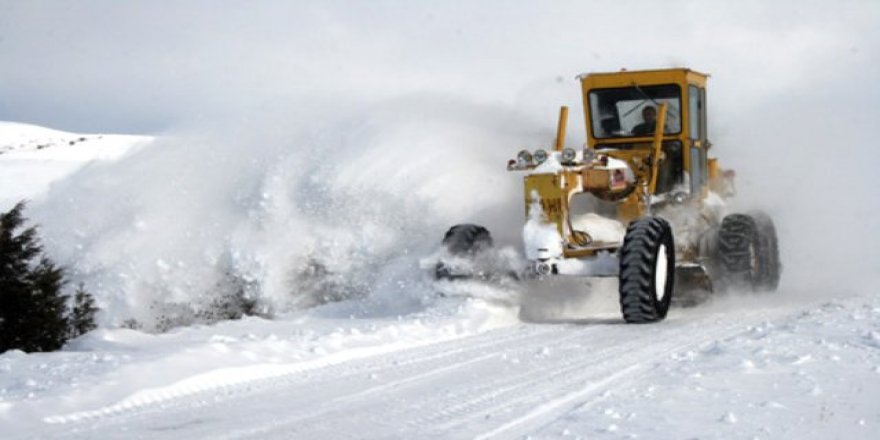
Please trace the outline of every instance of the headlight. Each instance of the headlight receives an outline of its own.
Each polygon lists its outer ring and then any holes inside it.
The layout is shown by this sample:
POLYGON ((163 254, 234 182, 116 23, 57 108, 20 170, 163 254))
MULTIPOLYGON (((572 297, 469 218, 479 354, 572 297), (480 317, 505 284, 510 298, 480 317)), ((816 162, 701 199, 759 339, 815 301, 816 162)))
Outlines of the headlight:
POLYGON ((518 153, 517 158, 517 165, 521 167, 526 167, 532 165, 532 154, 527 150, 523 150, 518 153))
POLYGON ((592 162, 594 160, 595 156, 595 150, 592 149, 588 147, 584 147, 583 152, 583 162, 588 164, 592 162))
POLYGON ((548 157, 548 152, 542 149, 538 149, 540 150, 536 150, 533 156, 536 163, 540 164, 546 161, 548 157))
POLYGON ((570 148, 566 148, 562 150, 561 157, 563 163, 572 163, 574 162, 576 157, 576 151, 570 148))
POLYGON ((687 201, 688 195, 688 194, 682 191, 680 191, 673 194, 672 198, 675 203, 681 204, 687 201))

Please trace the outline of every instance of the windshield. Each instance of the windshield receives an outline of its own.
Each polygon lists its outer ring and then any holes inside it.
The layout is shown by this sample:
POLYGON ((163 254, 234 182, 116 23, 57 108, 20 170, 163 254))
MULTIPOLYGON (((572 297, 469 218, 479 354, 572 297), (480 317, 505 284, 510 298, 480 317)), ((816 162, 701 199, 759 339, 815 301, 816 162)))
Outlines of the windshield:
POLYGON ((655 129, 655 121, 660 103, 666 103, 668 109, 664 130, 664 134, 676 134, 681 132, 681 90, 676 84, 655 86, 636 86, 623 88, 605 89, 596 89, 589 92, 592 130, 594 137, 601 139, 615 137, 631 137, 652 136, 655 129))

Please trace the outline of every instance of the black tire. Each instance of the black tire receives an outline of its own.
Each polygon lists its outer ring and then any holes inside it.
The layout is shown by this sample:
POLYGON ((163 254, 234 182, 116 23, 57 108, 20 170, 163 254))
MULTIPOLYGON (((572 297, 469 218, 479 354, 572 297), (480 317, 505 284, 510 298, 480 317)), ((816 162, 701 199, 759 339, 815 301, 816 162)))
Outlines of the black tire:
POLYGON ((758 277, 755 281, 755 289, 763 291, 775 291, 779 283, 782 269, 779 256, 779 249, 777 235, 774 223, 768 215, 762 212, 754 212, 750 214, 755 221, 758 230, 759 242, 758 252, 759 260, 762 264, 758 273, 758 277))
MULTIPOLYGON (((492 247, 493 243, 490 233, 485 227, 473 224, 459 224, 450 228, 444 236, 442 243, 449 253, 451 255, 459 257, 471 257, 492 247)), ((474 275, 471 273, 461 273, 442 260, 437 263, 435 270, 435 279, 449 279, 470 278, 474 275)))
POLYGON ((632 222, 628 227, 620 253, 619 289, 621 309, 624 319, 628 323, 645 323, 659 321, 666 317, 672 299, 675 274, 675 253, 672 229, 666 221, 657 217, 647 217, 632 222))
POLYGON ((718 263, 722 271, 723 284, 727 287, 752 291, 763 290, 775 290, 778 285, 780 274, 778 244, 774 225, 771 219, 763 213, 756 213, 752 215, 740 214, 732 214, 725 217, 719 230, 718 249, 718 263))

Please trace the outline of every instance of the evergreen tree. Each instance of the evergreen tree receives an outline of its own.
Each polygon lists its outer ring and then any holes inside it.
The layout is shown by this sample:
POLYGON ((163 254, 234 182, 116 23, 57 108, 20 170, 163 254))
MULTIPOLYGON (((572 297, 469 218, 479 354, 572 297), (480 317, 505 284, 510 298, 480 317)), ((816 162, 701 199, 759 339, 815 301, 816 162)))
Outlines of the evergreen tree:
POLYGON ((79 284, 73 298, 73 305, 70 316, 71 337, 76 337, 86 333, 96 328, 94 317, 98 309, 95 304, 94 298, 85 290, 83 285, 79 284))
POLYGON ((81 286, 77 292, 73 312, 68 307, 69 297, 62 291, 66 283, 64 270, 43 255, 35 227, 24 228, 25 220, 22 214, 25 204, 21 201, 10 211, 0 215, 0 353, 9 349, 20 349, 26 351, 49 351, 59 349, 70 337, 77 336, 93 326, 94 302, 81 286))

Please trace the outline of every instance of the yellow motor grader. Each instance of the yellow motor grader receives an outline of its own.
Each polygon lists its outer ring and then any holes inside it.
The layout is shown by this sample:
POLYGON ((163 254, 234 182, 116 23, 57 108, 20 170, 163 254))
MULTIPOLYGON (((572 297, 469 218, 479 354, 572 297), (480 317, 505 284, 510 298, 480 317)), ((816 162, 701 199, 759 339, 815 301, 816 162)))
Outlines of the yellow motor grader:
MULTIPOLYGON (((584 74, 578 77, 581 83, 587 142, 581 149, 565 146, 568 108, 562 106, 553 148, 520 151, 507 165, 508 170, 524 173, 524 196, 526 220, 523 232, 525 267, 521 276, 541 280, 558 276, 618 277, 622 317, 629 323, 654 322, 665 318, 674 294, 686 303, 699 301, 718 289, 776 290, 781 271, 776 233, 772 220, 764 213, 725 214, 725 198, 734 195, 733 171, 720 169, 717 160, 708 156, 712 145, 708 140, 706 94, 708 75, 685 68, 584 74)), ((476 224, 453 225, 442 240, 448 255, 454 258, 477 258, 493 246, 489 231, 476 224)), ((435 276, 439 279, 479 276, 473 268, 461 268, 442 260, 436 265, 435 276)))

